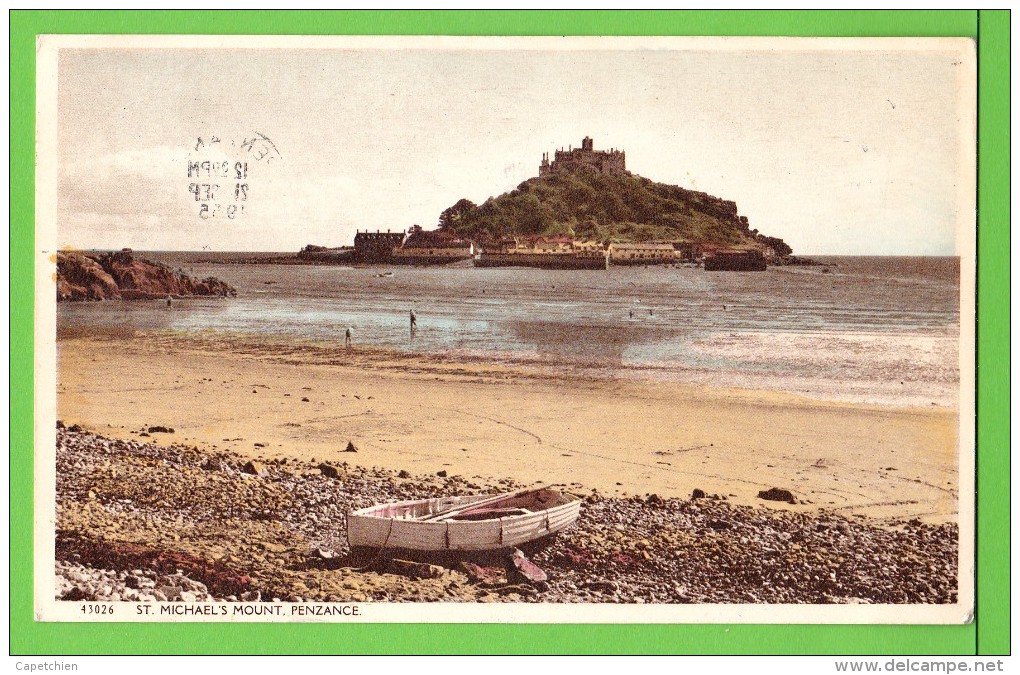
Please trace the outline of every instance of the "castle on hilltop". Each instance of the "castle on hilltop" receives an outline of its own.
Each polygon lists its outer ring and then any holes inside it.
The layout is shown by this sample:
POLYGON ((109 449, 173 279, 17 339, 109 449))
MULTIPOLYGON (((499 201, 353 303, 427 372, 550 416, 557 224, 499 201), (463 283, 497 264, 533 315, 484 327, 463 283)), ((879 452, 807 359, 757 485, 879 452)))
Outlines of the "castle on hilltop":
POLYGON ((625 152, 620 150, 612 149, 608 151, 593 151, 593 139, 586 136, 582 141, 582 148, 575 149, 570 147, 566 150, 560 149, 555 152, 554 160, 550 163, 548 153, 544 153, 539 168, 539 177, 554 173, 567 172, 581 172, 585 171, 608 174, 627 174, 625 163, 625 152))

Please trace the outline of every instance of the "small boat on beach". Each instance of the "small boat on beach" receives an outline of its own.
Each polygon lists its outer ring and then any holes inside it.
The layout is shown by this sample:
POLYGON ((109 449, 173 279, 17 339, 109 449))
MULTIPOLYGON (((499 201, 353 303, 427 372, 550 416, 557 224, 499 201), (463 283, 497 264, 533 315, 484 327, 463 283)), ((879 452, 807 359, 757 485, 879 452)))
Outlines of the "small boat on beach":
POLYGON ((559 532, 574 523, 579 516, 581 502, 578 497, 547 488, 539 488, 498 495, 479 495, 429 499, 382 504, 352 512, 347 516, 347 535, 350 546, 389 549, 407 549, 421 551, 482 551, 509 548, 559 532))

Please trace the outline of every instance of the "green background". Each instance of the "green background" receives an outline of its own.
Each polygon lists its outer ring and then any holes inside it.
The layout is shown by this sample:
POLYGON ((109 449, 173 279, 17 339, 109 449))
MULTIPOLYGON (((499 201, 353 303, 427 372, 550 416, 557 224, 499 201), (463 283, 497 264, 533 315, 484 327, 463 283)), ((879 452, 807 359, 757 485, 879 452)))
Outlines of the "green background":
POLYGON ((1009 11, 962 11, 698 11, 682 12, 538 11, 184 12, 13 11, 10 15, 11 178, 10 251, 11 278, 10 531, 11 568, 10 649, 12 654, 825 654, 1009 654, 1009 379, 1009 11), (979 55, 978 389, 977 613, 975 623, 960 626, 690 625, 285 624, 65 624, 32 621, 33 358, 35 37, 48 33, 586 35, 959 36, 978 38, 979 55))

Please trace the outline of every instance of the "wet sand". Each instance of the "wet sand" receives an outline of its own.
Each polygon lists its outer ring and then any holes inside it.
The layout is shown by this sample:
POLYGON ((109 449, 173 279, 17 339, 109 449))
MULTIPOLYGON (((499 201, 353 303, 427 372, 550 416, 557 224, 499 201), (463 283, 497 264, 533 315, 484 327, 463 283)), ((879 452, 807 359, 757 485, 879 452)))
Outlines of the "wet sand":
POLYGON ((891 521, 914 518, 933 523, 956 521, 958 497, 957 410, 941 408, 884 407, 822 402, 775 392, 716 389, 670 382, 622 380, 595 369, 553 368, 542 362, 500 364, 395 353, 383 350, 222 335, 128 335, 66 338, 58 341, 58 419, 113 437, 138 439, 149 425, 173 427, 175 434, 155 434, 140 440, 191 444, 205 451, 223 450, 249 457, 329 460, 427 475, 442 471, 469 479, 511 478, 521 483, 564 484, 609 496, 657 494, 666 497, 687 497, 697 488, 737 503, 808 512, 824 510, 891 521), (773 487, 791 490, 800 503, 792 505, 758 499, 758 491, 773 487), (353 441, 358 453, 343 451, 353 441))

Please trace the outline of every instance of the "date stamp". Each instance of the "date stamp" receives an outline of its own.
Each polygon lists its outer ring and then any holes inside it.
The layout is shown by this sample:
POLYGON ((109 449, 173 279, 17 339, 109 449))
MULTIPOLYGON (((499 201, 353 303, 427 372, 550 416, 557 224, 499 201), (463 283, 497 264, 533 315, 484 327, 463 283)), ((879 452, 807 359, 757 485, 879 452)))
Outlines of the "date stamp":
POLYGON ((187 161, 187 190, 196 205, 196 214, 201 220, 218 219, 235 220, 244 216, 247 211, 251 188, 250 176, 254 173, 255 167, 269 167, 274 161, 279 161, 282 157, 274 142, 262 132, 256 131, 237 140, 223 139, 217 135, 198 136, 187 161))

